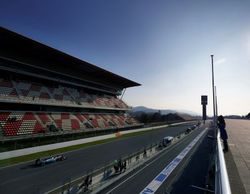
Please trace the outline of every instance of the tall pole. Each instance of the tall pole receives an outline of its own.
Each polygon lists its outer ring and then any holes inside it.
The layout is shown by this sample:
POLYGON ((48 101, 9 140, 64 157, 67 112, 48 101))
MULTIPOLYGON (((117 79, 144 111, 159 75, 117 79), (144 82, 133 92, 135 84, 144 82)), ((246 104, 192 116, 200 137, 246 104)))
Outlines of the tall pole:
POLYGON ((216 115, 215 110, 216 112, 215 107, 215 100, 214 87, 215 89, 214 84, 214 68, 213 59, 213 55, 211 55, 212 70, 212 88, 213 102, 213 112, 214 118, 213 116, 214 128, 216 125, 216 115))
POLYGON ((218 111, 218 103, 217 99, 218 101, 217 94, 217 89, 215 85, 215 104, 216 110, 215 108, 216 112, 215 110, 216 115, 215 113, 216 117, 216 121, 217 123, 218 111))

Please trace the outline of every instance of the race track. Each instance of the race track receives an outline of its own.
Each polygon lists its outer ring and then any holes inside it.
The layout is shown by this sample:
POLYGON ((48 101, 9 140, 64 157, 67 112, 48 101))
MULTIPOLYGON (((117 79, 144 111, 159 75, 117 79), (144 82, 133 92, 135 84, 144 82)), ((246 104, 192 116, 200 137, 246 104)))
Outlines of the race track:
POLYGON ((161 140, 165 136, 175 136, 180 133, 185 131, 187 127, 192 125, 195 123, 189 123, 155 130, 151 132, 148 132, 142 135, 119 140, 104 144, 98 145, 67 153, 66 154, 68 159, 62 162, 55 163, 40 167, 34 167, 31 162, 0 169, 0 194, 5 194, 13 193, 11 194, 43 193, 56 187, 71 179, 81 176, 90 171, 122 156, 130 154, 137 151, 150 144, 161 140))

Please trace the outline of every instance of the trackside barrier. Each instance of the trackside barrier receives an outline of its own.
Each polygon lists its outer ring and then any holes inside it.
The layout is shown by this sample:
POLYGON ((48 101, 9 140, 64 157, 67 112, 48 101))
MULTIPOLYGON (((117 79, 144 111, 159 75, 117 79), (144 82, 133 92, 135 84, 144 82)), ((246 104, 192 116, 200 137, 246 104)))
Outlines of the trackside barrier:
POLYGON ((95 191, 95 192, 110 181, 113 180, 118 179, 120 174, 122 174, 126 169, 129 171, 134 169, 148 160, 165 149, 162 149, 178 141, 190 133, 183 132, 176 136, 172 141, 172 142, 166 145, 162 145, 162 141, 150 145, 142 149, 137 152, 130 155, 127 155, 118 159, 117 161, 113 161, 102 167, 90 172, 85 173, 85 175, 72 181, 68 182, 57 188, 46 193, 53 194, 60 193, 65 194, 88 193, 91 191, 95 191), (115 171, 114 167, 118 161, 124 162, 126 162, 126 167, 118 172, 115 171), (87 182, 91 184, 86 187, 87 182), (90 182, 86 179, 91 179, 90 182))
MULTIPOLYGON (((112 134, 103 135, 99 136, 95 136, 93 137, 75 140, 59 143, 57 143, 46 145, 39 146, 28 148, 10 151, 0 153, 0 160, 27 155, 40 152, 52 150, 66 147, 76 145, 102 140, 111 138, 115 138, 117 134, 116 133, 112 133, 112 134)), ((127 130, 123 131, 120 131, 120 135, 138 132, 153 130, 170 126, 174 126, 182 124, 189 123, 190 122, 179 122, 181 123, 176 123, 167 125, 163 125, 159 126, 144 128, 127 130)))
POLYGON ((231 194, 231 190, 229 182, 228 174, 227 172, 225 160, 220 138, 220 133, 218 130, 217 137, 216 155, 215 160, 215 193, 218 194, 231 194))
MULTIPOLYGON (((85 174, 85 175, 79 178, 72 181, 70 181, 59 187, 51 191, 50 191, 46 193, 53 194, 60 193, 64 194, 68 194, 85 193, 85 190, 87 194, 89 190, 93 190, 98 187, 102 186, 104 184, 113 177, 115 177, 120 174, 124 172, 125 168, 120 172, 115 172, 114 167, 117 162, 113 161, 102 167, 98 169, 85 174), (85 183, 88 176, 92 180, 90 185, 87 190, 85 183)), ((122 157, 119 160, 123 162, 125 161, 126 163, 126 169, 128 169, 144 160, 148 157, 152 156, 157 153, 157 148, 158 144, 153 144, 152 146, 148 147, 128 156, 122 157)))

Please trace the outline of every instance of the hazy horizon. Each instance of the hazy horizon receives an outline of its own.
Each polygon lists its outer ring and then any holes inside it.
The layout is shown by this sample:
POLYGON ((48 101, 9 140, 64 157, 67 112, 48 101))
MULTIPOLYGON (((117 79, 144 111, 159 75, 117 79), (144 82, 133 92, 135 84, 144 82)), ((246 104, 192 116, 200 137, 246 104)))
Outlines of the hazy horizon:
MULTIPOLYGON (((161 111, 167 110, 171 111, 175 111, 179 113, 184 113, 189 114, 193 116, 202 116, 202 112, 195 112, 190 110, 178 109, 166 109, 168 108, 159 109, 150 107, 142 106, 138 105, 140 106, 136 106, 132 107, 133 109, 138 107, 142 107, 155 110, 156 111, 160 110, 161 111)), ((244 115, 236 114, 226 114, 222 116, 246 116, 248 113, 244 115)), ((213 116, 212 114, 210 114, 206 116, 210 117, 214 117, 213 116)))
POLYGON ((49 1, 17 1, 2 1, 0 9, 0 25, 6 28, 38 41, 127 78, 142 84, 140 87, 128 88, 123 98, 125 102, 132 106, 144 106, 159 109, 174 109, 189 110, 194 112, 201 113, 200 95, 208 95, 208 114, 212 116, 212 109, 211 62, 210 55, 214 53, 215 69, 215 83, 217 87, 219 114, 227 115, 231 114, 244 115, 250 113, 250 81, 249 77, 250 67, 250 1, 223 0, 218 2, 214 0, 200 1, 196 0, 184 1, 161 0, 156 2, 147 0, 131 1, 112 0, 102 1, 49 1))

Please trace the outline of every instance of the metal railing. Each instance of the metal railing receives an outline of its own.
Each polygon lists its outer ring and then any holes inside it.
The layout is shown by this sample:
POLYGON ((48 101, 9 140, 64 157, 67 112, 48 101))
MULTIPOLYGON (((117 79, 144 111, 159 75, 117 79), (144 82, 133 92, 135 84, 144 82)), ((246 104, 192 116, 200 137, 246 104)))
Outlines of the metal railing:
POLYGON ((225 161, 224 156, 222 145, 221 144, 220 133, 218 130, 217 137, 216 153, 215 160, 215 193, 218 194, 231 194, 231 190, 229 182, 229 178, 228 175, 225 161))

